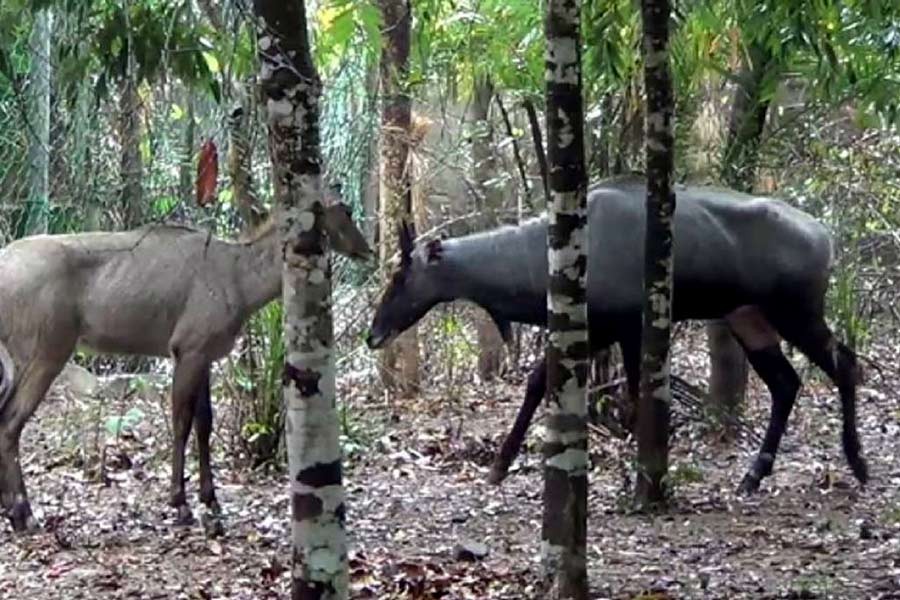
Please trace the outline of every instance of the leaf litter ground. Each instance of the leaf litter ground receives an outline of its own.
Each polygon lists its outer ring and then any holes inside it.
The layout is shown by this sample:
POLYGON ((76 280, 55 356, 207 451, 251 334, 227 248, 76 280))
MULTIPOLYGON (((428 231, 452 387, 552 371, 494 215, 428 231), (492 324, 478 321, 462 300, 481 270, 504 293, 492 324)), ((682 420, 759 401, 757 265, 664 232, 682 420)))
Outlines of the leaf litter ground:
MULTIPOLYGON (((900 598, 900 414, 896 344, 883 343, 869 351, 881 368, 869 367, 859 403, 860 430, 873 481, 862 492, 847 469, 839 446, 840 408, 832 388, 798 356, 793 361, 805 382, 772 476, 764 481, 760 494, 745 500, 733 492, 757 448, 746 439, 727 445, 708 435, 696 415, 676 413, 671 462, 675 498, 671 511, 657 516, 631 513, 633 445, 603 434, 591 436, 594 469, 590 472, 589 571, 593 598, 633 599, 720 598, 900 598)), ((98 407, 63 394, 57 387, 25 430, 22 459, 32 501, 45 529, 31 536, 15 537, 5 522, 0 527, 0 598, 53 600, 59 598, 260 599, 288 597, 290 556, 285 475, 265 475, 234 466, 220 419, 214 439, 219 500, 225 512, 226 536, 208 540, 199 524, 190 528, 174 527, 172 510, 167 507, 169 448, 165 404, 157 394, 139 394, 121 405, 100 407, 107 415, 132 409, 129 426, 118 436, 106 435, 104 476, 99 479, 85 477, 81 447, 92 435, 98 407)), ((509 476, 499 488, 485 482, 490 462, 518 407, 523 390, 521 374, 516 382, 498 383, 453 393, 426 393, 414 400, 373 400, 360 385, 340 389, 355 423, 345 474, 348 496, 353 598, 521 599, 538 597, 542 481, 540 467, 541 411, 509 476)), ((702 382, 707 377, 704 340, 695 328, 678 341, 674 371, 689 381, 702 382)), ((747 419, 761 435, 769 410, 768 394, 753 375, 747 419)), ((188 457, 189 503, 200 517, 194 453, 188 457)), ((229 411, 228 401, 217 399, 217 419, 229 411)))

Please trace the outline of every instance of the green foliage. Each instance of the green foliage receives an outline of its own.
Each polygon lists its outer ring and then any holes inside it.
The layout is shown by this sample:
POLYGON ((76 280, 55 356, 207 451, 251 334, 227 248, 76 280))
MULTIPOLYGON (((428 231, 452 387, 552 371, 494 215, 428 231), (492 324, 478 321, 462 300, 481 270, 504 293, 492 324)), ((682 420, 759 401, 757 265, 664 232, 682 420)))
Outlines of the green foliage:
POLYGON ((848 346, 855 351, 862 351, 868 338, 869 321, 863 311, 861 305, 858 292, 856 288, 859 282, 858 274, 853 265, 844 263, 839 265, 834 277, 835 283, 829 290, 832 297, 830 304, 832 313, 837 325, 839 334, 848 346))
POLYGON ((672 468, 669 474, 670 480, 673 486, 679 486, 694 483, 701 483, 704 479, 703 472, 699 466, 695 463, 689 464, 683 463, 679 463, 672 468))
POLYGON ((452 93, 458 89, 464 96, 470 93, 477 78, 489 76, 497 87, 508 90, 541 91, 543 86, 544 46, 541 6, 536 3, 495 0, 465 0, 459 3, 449 3, 438 0, 425 0, 416 4, 412 34, 414 46, 411 55, 411 80, 416 84, 437 84, 452 93))
POLYGON ((350 460, 362 454, 372 443, 378 434, 372 423, 356 417, 345 401, 339 406, 340 430, 340 442, 344 460, 350 460))
POLYGON ((205 88, 217 102, 221 97, 217 66, 225 62, 212 42, 213 32, 208 26, 195 23, 188 3, 165 0, 138 0, 125 4, 108 0, 44 0, 28 3, 21 0, 12 0, 0 9, 0 72, 12 81, 19 80, 28 67, 15 57, 23 55, 22 48, 31 25, 20 16, 40 7, 53 9, 62 22, 55 46, 57 77, 64 86, 90 79, 94 81, 94 89, 97 100, 107 97, 111 87, 128 73, 129 54, 133 58, 135 71, 133 75, 137 82, 153 82, 164 73, 172 74, 189 84, 205 88))
POLYGON ((630 82, 636 79, 642 79, 641 45, 641 26, 640 15, 637 4, 628 0, 616 0, 612 2, 591 1, 585 3, 583 11, 584 67, 584 80, 586 93, 598 97, 604 93, 614 90, 620 90, 630 82))
MULTIPOLYGON (((229 387, 240 392, 239 405, 242 412, 240 437, 242 448, 248 455, 252 466, 279 469, 286 465, 286 455, 283 443, 283 432, 285 416, 282 394, 282 376, 285 357, 283 340, 282 303, 277 300, 270 303, 254 315, 247 323, 245 330, 246 345, 239 360, 232 362, 225 375, 233 383, 229 387)), ((339 408, 341 423, 341 442, 343 451, 350 457, 364 450, 369 444, 374 434, 371 425, 355 417, 345 402, 339 408)))
POLYGON ((318 68, 324 77, 337 74, 349 56, 355 57, 362 53, 372 64, 376 64, 381 51, 381 42, 382 14, 377 4, 371 0, 330 0, 319 5, 314 22, 313 54, 318 68))
POLYGON ((236 388, 244 393, 241 403, 246 410, 241 431, 241 438, 255 468, 262 465, 279 468, 283 465, 286 457, 281 443, 285 416, 282 399, 282 372, 284 361, 282 306, 280 301, 272 301, 248 320, 245 331, 247 347, 240 360, 235 362, 229 374, 234 380, 236 388))
POLYGON ((145 413, 136 407, 132 407, 123 415, 114 415, 106 418, 104 422, 105 428, 110 435, 118 436, 125 432, 131 431, 145 418, 145 413))

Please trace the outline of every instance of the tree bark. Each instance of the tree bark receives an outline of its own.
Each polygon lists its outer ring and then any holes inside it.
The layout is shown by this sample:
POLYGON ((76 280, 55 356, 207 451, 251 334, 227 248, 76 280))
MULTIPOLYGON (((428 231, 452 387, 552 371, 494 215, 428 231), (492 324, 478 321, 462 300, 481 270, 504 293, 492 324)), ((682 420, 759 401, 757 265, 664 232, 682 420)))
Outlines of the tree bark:
MULTIPOLYGON (((493 135, 489 118, 489 110, 493 96, 493 87, 488 77, 478 77, 475 83, 470 115, 473 127, 472 146, 473 177, 484 204, 479 207, 480 212, 479 227, 484 230, 497 225, 496 211, 500 208, 502 201, 501 193, 496 186, 485 185, 487 181, 496 176, 497 169, 492 146, 493 135)), ((502 338, 494 322, 486 312, 479 310, 476 325, 479 352, 478 369, 481 380, 490 380, 498 374, 502 362, 504 346, 502 338)))
POLYGON ((121 144, 120 178, 121 182, 120 204, 122 213, 122 228, 127 229, 140 225, 143 217, 143 163, 140 149, 141 133, 140 119, 141 103, 133 77, 129 74, 122 82, 120 88, 119 117, 119 128, 121 144))
POLYGON ((53 14, 48 7, 36 13, 29 43, 31 55, 31 64, 29 74, 30 89, 29 100, 30 107, 29 122, 29 196, 26 217, 25 235, 47 233, 49 221, 49 206, 50 186, 49 182, 50 152, 51 81, 52 77, 51 55, 51 46, 53 14))
MULTIPOLYGON (((764 95, 766 78, 771 76, 773 58, 766 46, 752 42, 749 52, 750 62, 744 64, 738 77, 738 84, 732 106, 719 177, 729 186, 740 191, 751 192, 755 181, 758 158, 758 151, 770 102, 764 95)), ((737 433, 735 426, 745 400, 749 371, 747 360, 742 348, 723 319, 708 322, 706 328, 710 366, 709 407, 720 423, 726 439, 733 439, 737 433)))
POLYGON ((542 194, 547 204, 550 204, 549 194, 548 171, 547 158, 544 149, 541 130, 536 110, 533 103, 530 99, 526 98, 523 102, 523 107, 526 113, 532 135, 533 144, 542 182, 542 194))
POLYGON ((229 149, 228 169, 233 191, 233 199, 241 219, 241 226, 243 231, 248 232, 262 223, 267 215, 255 192, 252 179, 252 149, 250 143, 249 123, 251 122, 251 116, 248 97, 243 97, 243 102, 234 107, 228 119, 229 149))
POLYGON ((183 143, 183 156, 179 171, 179 193, 182 204, 186 207, 192 205, 195 197, 194 188, 194 183, 196 170, 194 166, 195 125, 194 92, 186 87, 183 95, 185 106, 185 125, 183 143))
MULTIPOLYGON (((363 195, 364 221, 364 235, 372 247, 380 248, 379 221, 380 189, 380 165, 379 148, 380 136, 371 136, 367 150, 368 175, 363 195)), ((365 71, 366 111, 376 109, 380 91, 380 62, 371 61, 365 71)))
POLYGON ((588 347, 586 285, 588 234, 586 199, 587 180, 585 168, 580 33, 581 1, 550 0, 547 4, 544 26, 547 45, 545 74, 549 196, 548 217, 548 263, 549 268, 547 370, 548 418, 544 443, 544 475, 542 556, 549 593, 544 597, 582 599, 589 597, 586 563, 588 441, 587 432, 587 403, 588 347))
POLYGON ((642 506, 664 503, 667 498, 668 445, 671 395, 669 375, 673 265, 673 218, 676 202, 672 184, 674 156, 673 116, 674 104, 669 61, 669 0, 642 0, 644 75, 647 98, 646 119, 646 156, 648 187, 647 196, 644 269, 644 287, 640 395, 637 420, 638 470, 636 488, 636 502, 642 506))
POLYGON ((258 21, 258 49, 261 62, 260 80, 267 107, 269 140, 279 206, 278 226, 282 242, 283 270, 283 307, 285 355, 283 390, 286 407, 286 441, 288 453, 292 515, 292 599, 341 600, 348 598, 349 577, 345 523, 345 493, 343 489, 338 417, 335 408, 335 365, 331 293, 331 268, 324 234, 319 127, 319 102, 322 87, 310 53, 304 3, 273 0, 254 0, 254 6, 258 21))
MULTIPOLYGON (((381 61, 381 86, 383 102, 381 136, 380 210, 380 260, 382 267, 382 280, 385 284, 392 273, 388 260, 398 251, 397 228, 402 219, 412 219, 412 194, 408 168, 409 142, 411 115, 411 99, 406 90, 409 67, 411 8, 408 0, 379 0, 384 22, 384 34, 381 61)), ((414 393, 418 388, 419 353, 417 326, 408 329, 384 350, 381 359, 382 384, 387 388, 406 394, 414 393)))

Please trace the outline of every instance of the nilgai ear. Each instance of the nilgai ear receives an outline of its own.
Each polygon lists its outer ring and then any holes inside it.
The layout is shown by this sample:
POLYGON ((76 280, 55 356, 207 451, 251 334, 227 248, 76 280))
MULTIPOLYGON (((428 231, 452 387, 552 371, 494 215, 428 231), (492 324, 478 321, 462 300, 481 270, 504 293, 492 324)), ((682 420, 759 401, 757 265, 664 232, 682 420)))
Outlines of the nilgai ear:
POLYGON ((443 251, 442 241, 439 239, 434 239, 429 241, 426 247, 427 262, 430 264, 437 262, 442 259, 443 251))
POLYGON ((399 246, 401 253, 401 264, 408 264, 411 262, 411 258, 414 247, 414 242, 413 242, 415 235, 414 229, 404 218, 398 227, 399 246))

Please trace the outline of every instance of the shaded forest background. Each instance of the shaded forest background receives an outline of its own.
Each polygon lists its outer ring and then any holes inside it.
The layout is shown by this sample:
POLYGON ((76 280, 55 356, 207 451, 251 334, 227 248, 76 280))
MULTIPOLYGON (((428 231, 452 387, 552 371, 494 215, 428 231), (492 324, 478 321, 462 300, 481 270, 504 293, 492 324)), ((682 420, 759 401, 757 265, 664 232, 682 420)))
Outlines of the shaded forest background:
MULTIPOLYGON (((31 234, 124 229, 161 221, 188 223, 234 239, 258 223, 272 206, 273 191, 251 9, 241 0, 182 2, 163 0, 11 0, 0 6, 0 244, 31 234), (216 199, 198 206, 194 181, 210 168, 197 157, 213 143, 217 152, 216 199)), ((878 349, 900 329, 900 134, 896 128, 900 90, 900 12, 883 2, 818 0, 797 8, 777 1, 713 0, 675 2, 671 51, 676 103, 676 180, 722 185, 778 196, 818 217, 835 235, 836 260, 827 315, 837 334, 860 353, 868 370, 896 373, 896 362, 878 349)), ((314 56, 324 84, 320 132, 328 182, 337 189, 374 245, 393 244, 395 221, 383 218, 380 149, 389 134, 409 144, 410 212, 419 232, 451 236, 527 219, 546 209, 542 173, 544 139, 542 11, 539 4, 498 0, 412 2, 408 87, 414 113, 409 130, 386 132, 381 119, 382 2, 331 0, 308 4, 314 56)), ((351 460, 386 444, 368 411, 354 411, 349 398, 360 396, 399 415, 426 396, 449 404, 469 396, 485 382, 518 384, 543 343, 539 331, 517 327, 512 345, 505 349, 487 315, 464 303, 438 307, 421 322, 398 373, 362 343, 384 278, 377 260, 363 266, 335 256, 335 335, 337 352, 344 449, 351 460)), ((591 179, 644 170, 644 125, 639 11, 634 1, 584 2, 586 165, 591 179)), ((218 449, 231 468, 280 472, 285 467, 281 403, 281 304, 275 301, 250 320, 233 354, 215 367, 214 397, 224 399, 215 430, 218 449)), ((104 448, 151 417, 121 399, 147 391, 170 366, 165 362, 78 353, 76 363, 101 376, 135 372, 115 402, 83 414, 87 424, 64 439, 74 463, 102 481, 104 448), (106 442, 88 433, 96 426, 106 430, 106 442)), ((705 427, 728 438, 737 434, 717 422, 722 412, 742 414, 739 427, 763 427, 746 405, 740 354, 716 328, 693 324, 676 327, 676 336, 699 341, 684 372, 705 427), (721 378, 711 366, 718 356, 721 378)), ((615 352, 594 374, 603 389, 594 399, 605 404, 622 381, 615 352)))

